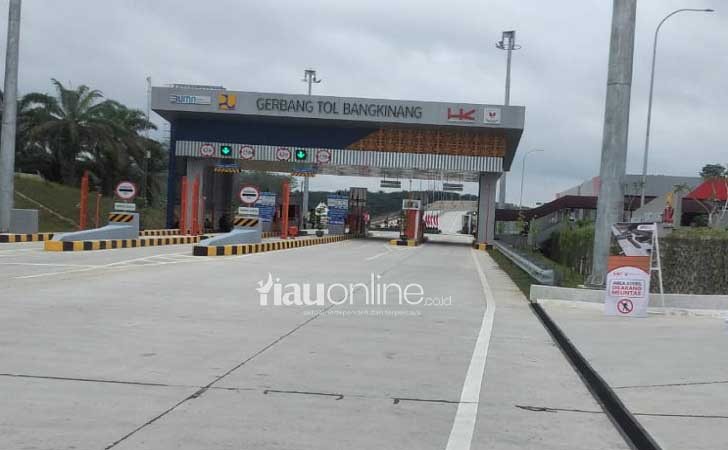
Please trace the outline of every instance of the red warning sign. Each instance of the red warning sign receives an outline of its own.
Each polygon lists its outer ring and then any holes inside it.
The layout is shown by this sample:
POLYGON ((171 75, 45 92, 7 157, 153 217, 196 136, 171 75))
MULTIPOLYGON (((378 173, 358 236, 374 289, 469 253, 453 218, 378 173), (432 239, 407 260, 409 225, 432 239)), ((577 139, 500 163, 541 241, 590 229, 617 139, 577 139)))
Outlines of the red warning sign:
POLYGON ((617 302, 616 308, 617 306, 617 311, 622 314, 629 314, 634 310, 634 306, 633 302, 629 299, 622 299, 617 302))

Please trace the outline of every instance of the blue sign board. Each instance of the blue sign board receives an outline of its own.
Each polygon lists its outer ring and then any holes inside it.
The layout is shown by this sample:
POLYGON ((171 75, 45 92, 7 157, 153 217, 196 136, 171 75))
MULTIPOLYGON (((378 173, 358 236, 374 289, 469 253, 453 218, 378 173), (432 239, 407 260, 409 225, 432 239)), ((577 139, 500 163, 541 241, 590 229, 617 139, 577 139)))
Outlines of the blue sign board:
POLYGON ((345 222, 346 217, 348 213, 348 197, 339 195, 330 195, 327 197, 328 215, 328 224, 343 225, 345 222))
POLYGON ((272 222, 273 218, 275 214, 276 198, 276 194, 271 192, 260 192, 259 200, 254 204, 259 210, 259 218, 261 222, 268 223, 272 222))

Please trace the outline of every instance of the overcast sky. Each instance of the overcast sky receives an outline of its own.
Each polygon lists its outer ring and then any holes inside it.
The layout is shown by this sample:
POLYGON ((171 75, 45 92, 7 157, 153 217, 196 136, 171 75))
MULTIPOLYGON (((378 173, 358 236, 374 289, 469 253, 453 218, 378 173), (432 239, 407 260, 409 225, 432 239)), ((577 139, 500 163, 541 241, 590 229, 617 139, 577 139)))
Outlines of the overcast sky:
MULTIPOLYGON (((526 127, 509 180, 508 201, 517 202, 523 152, 540 147, 547 151, 529 156, 525 196, 527 204, 554 199, 554 194, 598 174, 600 156, 612 1, 606 0, 518 0, 510 1, 468 0, 358 0, 257 1, 249 0, 122 0, 110 1, 88 0, 26 0, 23 4, 21 32, 20 91, 49 91, 51 76, 71 85, 86 84, 133 107, 146 108, 145 76, 151 76, 155 85, 174 83, 220 84, 229 89, 305 94, 302 71, 313 66, 324 81, 314 87, 317 94, 327 95, 502 104, 506 55, 494 46, 502 30, 515 29, 522 49, 514 53, 511 103, 526 106, 526 127)), ((628 165, 628 173, 641 173, 652 36, 659 20, 676 8, 715 8, 717 13, 683 13, 672 18, 662 29, 659 45, 649 173, 694 176, 705 163, 728 161, 728 2, 717 0, 639 0, 628 165)), ((313 178, 312 190, 355 184, 378 187, 378 179, 313 178)), ((9 2, 0 0, 4 17, 9 2)), ((0 26, 4 43, 6 22, 0 26)), ((163 119, 152 117, 162 128, 163 119)))

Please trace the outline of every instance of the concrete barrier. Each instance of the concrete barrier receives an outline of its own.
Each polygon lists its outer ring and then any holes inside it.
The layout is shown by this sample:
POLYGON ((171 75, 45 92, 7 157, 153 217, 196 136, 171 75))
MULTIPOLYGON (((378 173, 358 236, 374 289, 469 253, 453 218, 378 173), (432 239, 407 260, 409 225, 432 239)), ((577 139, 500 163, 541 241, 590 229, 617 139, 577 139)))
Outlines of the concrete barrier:
POLYGON ((262 229, 262 225, 259 219, 255 217, 236 216, 233 222, 234 229, 227 233, 205 239, 199 242, 198 246, 203 247, 213 247, 244 244, 254 244, 261 243, 263 234, 262 229))
MULTIPOLYGON (((605 300, 605 290, 566 288, 550 286, 531 285, 530 300, 534 302, 538 300, 554 300, 568 302, 579 302, 595 304, 603 304, 605 300)), ((670 308, 692 310, 728 311, 728 295, 702 295, 680 294, 664 294, 664 308, 670 308)), ((650 293, 649 307, 662 307, 662 296, 658 293, 650 293)))
POLYGON ((107 240, 112 240, 135 239, 139 237, 139 213, 120 213, 114 212, 109 214, 109 224, 103 227, 92 229, 66 233, 59 236, 54 236, 53 241, 67 242, 78 241, 107 240))

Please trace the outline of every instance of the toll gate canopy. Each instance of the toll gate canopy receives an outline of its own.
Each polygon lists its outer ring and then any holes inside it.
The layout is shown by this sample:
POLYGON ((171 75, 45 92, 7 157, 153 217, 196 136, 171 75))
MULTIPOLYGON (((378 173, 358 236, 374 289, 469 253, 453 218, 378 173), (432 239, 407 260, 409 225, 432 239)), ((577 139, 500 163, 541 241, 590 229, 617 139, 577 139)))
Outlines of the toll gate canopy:
POLYGON ((399 179, 411 178, 480 183, 479 213, 484 227, 477 240, 484 242, 493 236, 486 229, 494 227, 495 207, 495 184, 501 173, 509 170, 523 131, 525 107, 448 102, 430 102, 231 91, 219 86, 174 85, 152 88, 152 109, 170 123, 170 146, 167 217, 168 227, 173 223, 177 189, 180 176, 200 176, 205 187, 205 175, 215 166, 264 171, 376 177, 399 179))

